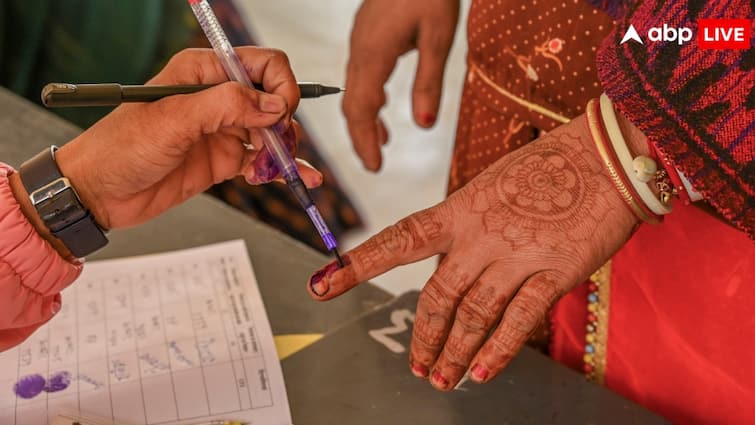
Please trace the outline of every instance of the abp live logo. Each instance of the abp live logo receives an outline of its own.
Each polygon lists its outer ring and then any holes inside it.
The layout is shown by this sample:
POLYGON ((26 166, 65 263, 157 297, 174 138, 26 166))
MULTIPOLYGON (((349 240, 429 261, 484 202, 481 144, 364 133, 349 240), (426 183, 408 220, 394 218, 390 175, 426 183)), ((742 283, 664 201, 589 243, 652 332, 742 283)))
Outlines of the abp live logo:
MULTIPOLYGON (((698 25, 697 42, 699 47, 703 49, 750 49, 750 21, 746 19, 698 19, 698 25)), ((693 39, 693 30, 688 27, 676 28, 665 24, 661 27, 651 27, 647 34, 647 40, 654 42, 675 42, 680 46, 693 39)), ((643 44, 645 44, 632 24, 630 25, 620 43, 623 44, 630 40, 643 44)))

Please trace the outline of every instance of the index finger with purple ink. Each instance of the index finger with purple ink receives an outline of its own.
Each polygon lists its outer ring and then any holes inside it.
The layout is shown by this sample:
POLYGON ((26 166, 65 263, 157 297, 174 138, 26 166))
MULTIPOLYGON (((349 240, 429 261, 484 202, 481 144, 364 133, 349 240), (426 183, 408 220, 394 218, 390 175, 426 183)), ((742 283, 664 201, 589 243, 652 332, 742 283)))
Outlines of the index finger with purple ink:
POLYGON ((334 298, 369 279, 382 274, 400 265, 412 263, 439 253, 447 252, 451 244, 450 220, 443 219, 446 212, 445 204, 440 204, 434 207, 414 213, 383 230, 352 250, 343 255, 344 267, 340 269, 335 260, 314 273, 308 283, 307 288, 313 298, 322 301, 334 298))

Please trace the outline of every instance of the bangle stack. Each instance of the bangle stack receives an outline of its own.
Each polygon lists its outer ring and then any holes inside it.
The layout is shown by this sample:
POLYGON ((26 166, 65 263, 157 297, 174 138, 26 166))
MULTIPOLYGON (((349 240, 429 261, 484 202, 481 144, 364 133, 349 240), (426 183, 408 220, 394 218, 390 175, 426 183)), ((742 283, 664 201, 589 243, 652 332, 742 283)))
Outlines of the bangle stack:
POLYGON ((638 156, 633 158, 630 152, 619 127, 610 99, 605 94, 601 96, 600 103, 594 99, 589 102, 586 109, 588 124, 593 141, 607 171, 615 187, 634 215, 643 221, 652 224, 661 223, 663 215, 669 214, 672 210, 670 203, 672 192, 672 184, 664 170, 659 170, 654 160, 646 156, 638 156), (659 187, 661 199, 655 196, 648 183, 655 180, 655 185, 659 187))

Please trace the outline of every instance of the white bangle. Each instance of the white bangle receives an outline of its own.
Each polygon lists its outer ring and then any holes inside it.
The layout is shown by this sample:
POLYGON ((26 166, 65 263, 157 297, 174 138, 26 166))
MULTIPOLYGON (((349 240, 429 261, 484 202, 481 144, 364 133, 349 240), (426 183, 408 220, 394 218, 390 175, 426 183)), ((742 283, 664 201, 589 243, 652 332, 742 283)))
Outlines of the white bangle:
POLYGON ((703 196, 693 188, 691 184, 683 173, 677 169, 676 170, 682 183, 682 184, 690 199, 690 202, 696 202, 702 200, 703 196))
POLYGON ((649 209, 654 213, 658 215, 664 215, 669 214, 672 210, 671 205, 663 204, 655 195, 647 183, 640 181, 635 175, 633 168, 633 159, 618 124, 614 109, 610 100, 605 93, 600 96, 600 109, 602 118, 610 141, 618 159, 626 175, 629 179, 636 192, 649 209))

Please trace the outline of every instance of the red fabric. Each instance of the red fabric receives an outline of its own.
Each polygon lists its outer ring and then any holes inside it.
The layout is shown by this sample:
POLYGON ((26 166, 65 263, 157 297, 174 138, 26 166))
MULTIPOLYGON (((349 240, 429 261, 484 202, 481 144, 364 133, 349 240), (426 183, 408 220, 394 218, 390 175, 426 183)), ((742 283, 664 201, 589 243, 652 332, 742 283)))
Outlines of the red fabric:
POLYGON ((588 292, 587 281, 574 288, 554 306, 550 314, 550 321, 551 327, 549 351, 552 357, 561 363, 579 372, 583 371, 584 360, 583 360, 587 321, 586 299, 588 292))
MULTIPOLYGON (((755 298, 755 246, 745 234, 721 222, 692 206, 677 205, 662 225, 642 227, 626 246, 614 257, 612 265, 608 347, 605 381, 606 386, 679 424, 755 424, 755 316, 752 311, 755 298)), ((574 291, 561 301, 553 312, 553 357, 581 371, 580 359, 584 353, 586 304, 584 291, 574 291)))
MULTIPOLYGON (((729 19, 746 18, 752 20, 755 4, 752 0, 640 0, 619 22, 618 26, 603 42, 597 56, 598 75, 604 90, 616 108, 638 127, 685 175, 697 191, 730 222, 755 238, 755 102, 755 56, 753 50, 715 49, 701 49, 695 41, 680 45, 672 42, 619 43, 631 23, 640 34, 647 34, 648 28, 661 26, 698 28, 695 20, 705 18, 729 19)), ((614 0, 607 3, 620 3, 614 0)))

